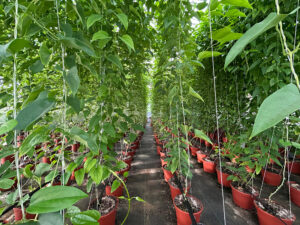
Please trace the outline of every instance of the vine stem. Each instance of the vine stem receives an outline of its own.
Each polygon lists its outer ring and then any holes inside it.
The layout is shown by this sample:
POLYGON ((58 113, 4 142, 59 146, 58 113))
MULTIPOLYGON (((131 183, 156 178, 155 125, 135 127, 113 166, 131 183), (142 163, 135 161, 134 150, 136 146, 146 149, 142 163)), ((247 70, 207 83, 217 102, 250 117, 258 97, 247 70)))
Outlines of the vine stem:
MULTIPOLYGON (((284 50, 287 55, 290 64, 290 68, 296 82, 298 88, 300 91, 300 86, 299 79, 294 67, 294 63, 293 58, 294 60, 294 55, 298 49, 298 48, 293 50, 293 51, 290 50, 287 43, 286 37, 283 30, 283 25, 281 21, 279 23, 279 29, 277 24, 276 29, 277 30, 281 38, 280 40, 283 42, 284 50)), ((279 1, 277 0, 275 0, 275 2, 278 16, 280 13, 280 8, 279 1)), ((296 21, 296 25, 297 27, 297 23, 296 21)))
MULTIPOLYGON (((14 61, 13 62, 13 95, 14 99, 13 108, 13 116, 15 120, 16 118, 17 104, 17 53, 15 53, 13 57, 14 61)), ((15 153, 15 163, 17 175, 17 183, 18 193, 20 200, 21 209, 22 213, 22 218, 25 218, 25 213, 23 201, 22 196, 21 181, 20 177, 19 164, 19 158, 18 149, 15 153)), ((14 39, 17 39, 18 33, 18 0, 15 0, 15 22, 14 35, 14 39)), ((15 129, 14 134, 14 149, 17 149, 17 132, 15 129)))

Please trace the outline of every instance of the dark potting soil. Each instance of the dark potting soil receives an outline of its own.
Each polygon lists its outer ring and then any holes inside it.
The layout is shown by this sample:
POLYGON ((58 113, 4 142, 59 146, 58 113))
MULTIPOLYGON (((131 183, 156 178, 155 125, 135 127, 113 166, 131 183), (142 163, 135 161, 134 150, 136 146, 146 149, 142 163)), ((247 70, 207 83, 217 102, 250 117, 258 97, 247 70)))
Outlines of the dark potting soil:
MULTIPOLYGON (((201 209, 201 203, 198 199, 194 198, 191 196, 186 196, 186 197, 192 208, 193 213, 199 212, 201 209)), ((180 209, 186 212, 188 212, 188 207, 187 209, 185 202, 184 204, 184 199, 183 195, 177 195, 174 199, 174 204, 180 209)))
POLYGON ((298 190, 299 192, 300 190, 300 184, 296 183, 292 183, 291 185, 290 183, 290 186, 298 190))
POLYGON ((273 201, 269 202, 268 201, 267 199, 262 199, 258 200, 255 200, 256 204, 262 209, 267 212, 273 215, 282 219, 292 219, 294 218, 294 214, 292 213, 290 214, 289 210, 284 208, 284 207, 280 205, 273 201))
MULTIPOLYGON (((186 187, 186 178, 185 178, 181 176, 176 176, 178 177, 178 181, 180 182, 183 189, 187 188, 186 187)), ((170 183, 173 187, 178 188, 179 188, 176 182, 175 181, 175 177, 173 177, 170 179, 170 183)), ((187 183, 189 187, 191 185, 191 181, 188 179, 187 183)))
POLYGON ((267 171, 278 174, 281 174, 282 170, 281 172, 282 168, 275 164, 273 165, 269 165, 266 169, 267 171))
POLYGON ((257 196, 258 196, 259 193, 256 188, 249 185, 244 185, 246 184, 240 185, 239 186, 237 182, 233 182, 231 183, 233 187, 234 187, 241 192, 252 195, 257 196))
POLYGON ((103 199, 102 200, 100 205, 97 205, 97 201, 96 200, 91 204, 91 208, 94 209, 98 210, 101 214, 101 216, 103 216, 109 213, 115 208, 117 201, 115 197, 113 196, 105 196, 101 198, 103 199))

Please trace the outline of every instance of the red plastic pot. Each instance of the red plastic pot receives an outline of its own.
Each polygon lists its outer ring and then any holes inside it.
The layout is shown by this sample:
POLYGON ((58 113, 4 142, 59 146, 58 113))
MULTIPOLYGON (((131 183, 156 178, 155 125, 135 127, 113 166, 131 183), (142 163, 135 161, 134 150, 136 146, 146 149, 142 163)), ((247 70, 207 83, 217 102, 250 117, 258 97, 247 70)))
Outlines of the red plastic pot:
POLYGON ((190 147, 190 148, 192 156, 197 156, 197 151, 199 151, 199 149, 195 147, 191 146, 190 147))
POLYGON ((98 220, 99 224, 100 225, 115 225, 116 216, 117 210, 116 211, 117 207, 117 203, 116 202, 116 206, 112 211, 105 215, 101 215, 100 219, 98 220))
POLYGON ((162 157, 161 160, 161 165, 163 168, 166 164, 167 166, 167 163, 162 157))
POLYGON ((219 166, 218 168, 216 168, 218 180, 218 183, 222 185, 223 184, 224 187, 230 187, 231 181, 232 180, 227 180, 228 176, 230 176, 229 174, 225 173, 222 171, 222 174, 219 170, 219 166), (221 175, 222 177, 222 183, 221 181, 221 175))
POLYGON ((162 147, 159 145, 158 144, 156 148, 157 150, 157 154, 160 155, 161 150, 162 152, 162 147))
POLYGON ((207 155, 201 152, 202 151, 197 151, 196 155, 197 153, 197 160, 199 163, 203 163, 203 158, 207 157, 205 156, 207 155))
POLYGON ((164 175, 164 178, 165 182, 169 182, 167 181, 173 177, 173 176, 172 172, 166 169, 165 170, 165 166, 163 167, 162 167, 164 175))
POLYGON ((283 220, 286 225, 292 225, 296 219, 295 215, 293 219, 280 219, 265 211, 258 206, 254 200, 254 204, 257 211, 258 221, 259 219, 259 225, 283 225, 283 220))
POLYGON ((245 192, 240 191, 234 187, 233 187, 231 183, 230 186, 231 187, 233 200, 236 205, 244 209, 249 210, 253 209, 254 207, 254 198, 258 197, 256 196, 254 196, 248 193, 243 193, 245 192))
POLYGON ((136 151, 127 151, 127 153, 124 149, 122 152, 123 155, 129 156, 128 155, 133 157, 135 155, 136 151))
POLYGON ((1 165, 5 163, 5 161, 8 161, 13 162, 15 158, 14 159, 14 155, 11 155, 7 156, 3 158, 1 158, 1 165))
POLYGON ((207 161, 206 158, 203 158, 203 170, 208 173, 215 173, 216 171, 216 163, 213 161, 207 161))
POLYGON ((133 144, 135 145, 131 145, 129 148, 133 150, 134 150, 138 149, 139 145, 137 144, 133 144))
POLYGON ((261 172, 262 177, 264 182, 272 186, 279 186, 282 180, 282 175, 275 173, 262 169, 261 172))
MULTIPOLYGON (((23 219, 23 217, 21 208, 13 208, 14 215, 15 221, 19 221, 23 219)), ((36 214, 30 214, 25 212, 26 219, 30 220, 31 218, 31 220, 35 219, 36 214)))
POLYGON ((300 174, 300 162, 296 161, 298 162, 293 161, 295 162, 290 161, 287 165, 290 172, 294 173, 295 174, 300 174))
MULTIPOLYGON (((186 212, 177 207, 176 204, 174 204, 175 210, 176 211, 177 225, 191 225, 192 223, 189 213, 190 212, 186 212)), ((202 213, 204 208, 200 200, 197 200, 201 203, 201 207, 199 211, 195 213, 193 213, 195 219, 198 224, 200 222, 200 218, 201 214, 202 213)), ((188 196, 191 197, 196 199, 196 198, 192 196, 188 196)))
POLYGON ((290 189, 291 201, 299 207, 300 207, 300 191, 294 187, 293 187, 289 184, 296 183, 295 181, 290 181, 288 185, 290 189))
POLYGON ((206 147, 210 147, 211 145, 208 141, 204 141, 206 147))
POLYGON ((42 156, 42 162, 44 163, 51 164, 50 158, 44 156, 43 158, 42 156))
POLYGON ((160 157, 166 157, 166 153, 161 151, 160 152, 160 157))
POLYGON ((72 144, 71 148, 72 152, 77 152, 78 148, 79 148, 78 144, 72 144))
MULTIPOLYGON (((174 200, 174 199, 177 195, 181 194, 180 189, 171 185, 170 183, 170 179, 169 178, 168 183, 170 188, 171 196, 172 200, 174 200)), ((187 188, 183 189, 185 190, 183 191, 188 193, 190 189, 191 185, 189 184, 187 188)))
POLYGON ((116 172, 118 175, 122 175, 126 172, 129 171, 129 167, 128 164, 126 168, 116 172))
POLYGON ((123 160, 128 166, 129 164, 129 170, 131 168, 132 158, 131 156, 129 159, 123 160))
POLYGON ((108 186, 107 184, 105 191, 106 189, 106 195, 110 195, 112 196, 119 197, 123 195, 123 188, 122 184, 113 192, 111 192, 111 186, 108 186))

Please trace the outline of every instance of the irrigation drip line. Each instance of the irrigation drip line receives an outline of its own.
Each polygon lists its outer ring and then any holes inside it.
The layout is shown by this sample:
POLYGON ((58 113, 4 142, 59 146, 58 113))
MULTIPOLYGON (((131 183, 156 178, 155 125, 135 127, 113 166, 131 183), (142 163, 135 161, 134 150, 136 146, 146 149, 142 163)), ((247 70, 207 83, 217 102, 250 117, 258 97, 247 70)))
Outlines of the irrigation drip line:
POLYGON ((195 217, 194 217, 192 208, 189 202, 184 194, 184 191, 180 181, 179 181, 176 173, 174 173, 174 178, 177 185, 178 186, 181 193, 183 197, 185 206, 188 208, 189 215, 191 219, 192 223, 192 225, 197 225, 197 223, 195 217))

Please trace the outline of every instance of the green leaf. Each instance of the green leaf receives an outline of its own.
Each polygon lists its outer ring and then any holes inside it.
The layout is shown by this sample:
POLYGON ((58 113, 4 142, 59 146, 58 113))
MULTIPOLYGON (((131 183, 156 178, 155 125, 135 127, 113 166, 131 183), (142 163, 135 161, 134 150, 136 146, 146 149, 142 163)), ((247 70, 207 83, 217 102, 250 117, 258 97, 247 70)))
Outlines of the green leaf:
POLYGON ((210 7, 210 11, 211 11, 215 10, 218 6, 219 4, 218 0, 211 0, 210 2, 209 9, 210 7))
POLYGON ((248 0, 221 0, 221 3, 226 4, 227 4, 239 7, 243 7, 251 9, 253 9, 251 5, 249 4, 248 0))
POLYGON ((207 5, 207 3, 206 2, 202 2, 197 4, 197 9, 200 10, 204 9, 207 5))
POLYGON ((246 14, 237 9, 231 9, 229 10, 225 13, 226 18, 227 17, 246 17, 246 14))
POLYGON ((134 199, 140 202, 144 202, 146 201, 141 198, 137 196, 138 197, 134 197, 134 199))
POLYGON ((102 18, 102 16, 98 14, 93 14, 89 16, 87 20, 87 29, 88 29, 96 22, 101 20, 102 18))
POLYGON ((15 182, 14 180, 6 178, 2 178, 1 180, 0 178, 0 188, 4 189, 8 189, 12 187, 15 182))
POLYGON ((33 150, 34 146, 43 142, 47 141, 49 138, 49 134, 50 128, 46 126, 42 126, 42 127, 37 128, 31 132, 29 136, 26 137, 19 150, 20 157, 26 154, 31 150, 33 150))
POLYGON ((200 52, 198 56, 198 60, 201 60, 205 58, 209 58, 213 56, 215 57, 224 54, 216 51, 211 52, 213 51, 203 51, 201 52, 200 52))
POLYGON ((83 211, 85 212, 78 213, 71 217, 71 221, 73 225, 99 225, 98 219, 99 221, 100 217, 100 212, 95 210, 89 210, 87 211, 83 211))
POLYGON ((134 50, 135 52, 134 45, 132 38, 128 35, 126 34, 126 35, 121 36, 123 37, 118 37, 129 47, 127 48, 134 50))
POLYGON ((210 139, 203 131, 196 129, 195 130, 195 137, 201 138, 202 139, 210 143, 211 145, 212 143, 210 139))
POLYGON ((23 103, 22 105, 22 109, 29 103, 35 100, 44 89, 43 87, 41 87, 33 89, 27 98, 23 103))
POLYGON ((199 99, 203 102, 204 102, 203 98, 195 91, 194 90, 190 85, 189 87, 189 93, 190 95, 199 99))
POLYGON ((97 165, 97 167, 93 167, 90 171, 89 174, 94 182, 98 185, 102 180, 103 171, 103 167, 101 165, 97 165))
POLYGON ((298 149, 300 149, 300 144, 295 142, 292 142, 292 146, 298 149))
POLYGON ((39 163, 36 167, 35 172, 34 170, 34 174, 38 177, 40 177, 45 173, 49 171, 50 171, 51 167, 51 165, 46 163, 39 163))
POLYGON ((99 154, 98 150, 98 146, 96 142, 89 134, 82 130, 78 127, 74 126, 76 127, 72 127, 71 131, 70 129, 70 134, 71 134, 73 139, 80 142, 90 148, 91 151, 95 153, 94 154, 98 155, 99 154))
POLYGON ((46 44, 43 43, 40 48, 39 51, 40 59, 43 64, 43 65, 47 65, 50 59, 51 53, 51 51, 47 48, 46 44))
POLYGON ((80 79, 78 75, 78 71, 76 66, 75 66, 71 68, 67 73, 65 77, 66 80, 74 96, 76 94, 80 85, 80 79))
POLYGON ((284 19, 287 15, 283 14, 284 15, 279 15, 276 13, 270 13, 266 19, 265 19, 261 22, 256 24, 248 30, 247 31, 233 46, 230 50, 226 57, 225 62, 225 68, 243 51, 247 44, 248 44, 254 40, 259 36, 271 28, 277 25, 280 21, 284 19))
POLYGON ((46 113, 51 110, 55 103, 56 102, 52 99, 48 98, 48 92, 44 91, 42 91, 36 100, 30 103, 23 109, 19 112, 16 119, 18 122, 18 124, 15 129, 18 130, 23 130, 28 126, 40 118, 46 113))
POLYGON ((56 213, 52 213, 40 214, 39 217, 39 224, 42 225, 64 225, 63 221, 63 217, 62 216, 59 212, 54 212, 56 213))
POLYGON ((127 15, 126 15, 122 13, 116 15, 124 26, 127 31, 128 28, 128 19, 127 15))
POLYGON ((131 143, 134 142, 137 137, 137 135, 133 133, 130 133, 129 135, 129 139, 131 143))
POLYGON ((132 124, 132 128, 136 131, 144 131, 145 130, 143 126, 139 124, 132 124))
POLYGON ((232 32, 230 27, 228 26, 221 29, 214 31, 213 31, 212 35, 213 39, 219 41, 221 43, 229 42, 230 41, 239 39, 243 34, 239 33, 234 33, 232 32))
POLYGON ((123 70, 123 67, 121 62, 118 56, 116 55, 109 55, 105 58, 108 58, 106 59, 113 63, 121 70, 123 70))
POLYGON ((70 95, 72 96, 68 96, 67 99, 67 104, 71 106, 77 114, 81 111, 80 103, 80 99, 79 99, 74 95, 70 95))
POLYGON ((99 40, 106 40, 106 39, 110 40, 111 38, 106 31, 101 30, 95 33, 94 34, 92 38, 92 41, 99 40))
POLYGON ((8 52, 8 48, 10 44, 10 41, 9 43, 2 45, 0 45, 0 66, 2 62, 3 61, 7 58, 11 56, 12 55, 8 52))
POLYGON ((41 61, 42 60, 38 60, 34 62, 29 68, 29 70, 33 73, 31 74, 35 74, 42 71, 44 67, 44 66, 41 61))
POLYGON ((12 130, 17 126, 18 122, 17 120, 10 120, 5 123, 1 125, 3 126, 0 127, 0 135, 4 134, 12 130))
POLYGON ((106 122, 103 124, 103 128, 105 132, 105 133, 109 134, 111 137, 115 137, 116 132, 112 124, 108 122, 106 122))
POLYGON ((8 50, 12 53, 14 54, 17 53, 25 48, 29 48, 31 47, 31 43, 27 40, 20 38, 16 38, 18 39, 15 39, 9 43, 8 50))
POLYGON ((67 46, 68 47, 77 49, 81 50, 90 56, 94 57, 96 56, 95 52, 93 48, 89 42, 85 40, 80 40, 76 38, 70 37, 66 37, 64 36, 59 38, 61 42, 67 46))
POLYGON ((298 88, 293 84, 289 84, 278 90, 274 93, 269 96, 265 99, 260 107, 257 115, 255 121, 250 139, 260 133, 269 128, 274 126, 281 121, 286 117, 295 111, 300 109, 300 94, 298 88))
POLYGON ((77 183, 79 187, 83 182, 84 178, 84 173, 85 175, 84 170, 83 168, 80 169, 74 172, 75 176, 76 183, 77 183))
POLYGON ((71 206, 79 200, 88 197, 88 195, 83 192, 79 189, 74 187, 66 186, 49 186, 51 187, 46 187, 41 189, 32 195, 29 206, 26 211, 33 214, 38 213, 42 213, 57 212, 57 211, 65 209, 71 206))
POLYGON ((119 188, 120 184, 121 183, 117 180, 114 180, 112 185, 111 188, 111 193, 112 193, 119 188))

